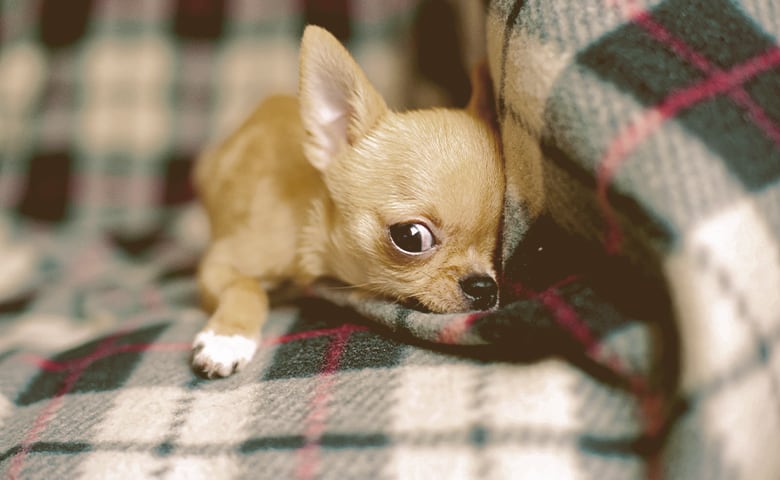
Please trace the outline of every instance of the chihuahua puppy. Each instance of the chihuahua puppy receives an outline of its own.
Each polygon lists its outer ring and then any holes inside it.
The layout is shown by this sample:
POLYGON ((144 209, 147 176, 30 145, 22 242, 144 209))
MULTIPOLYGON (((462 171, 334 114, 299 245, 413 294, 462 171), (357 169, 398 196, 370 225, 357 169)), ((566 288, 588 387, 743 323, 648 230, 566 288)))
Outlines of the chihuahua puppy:
POLYGON ((260 330, 268 314, 268 291, 284 281, 304 286, 321 277, 335 278, 367 294, 417 304, 435 313, 493 309, 499 298, 494 260, 505 188, 503 168, 495 132, 490 123, 491 101, 487 75, 477 76, 467 110, 437 109, 401 112, 392 112, 344 47, 325 29, 308 25, 301 39, 299 97, 276 96, 263 101, 237 131, 198 160, 195 172, 196 189, 209 217, 212 239, 199 267, 198 282, 204 308, 213 313, 193 342, 193 368, 209 377, 230 375, 251 360, 258 345, 260 330))

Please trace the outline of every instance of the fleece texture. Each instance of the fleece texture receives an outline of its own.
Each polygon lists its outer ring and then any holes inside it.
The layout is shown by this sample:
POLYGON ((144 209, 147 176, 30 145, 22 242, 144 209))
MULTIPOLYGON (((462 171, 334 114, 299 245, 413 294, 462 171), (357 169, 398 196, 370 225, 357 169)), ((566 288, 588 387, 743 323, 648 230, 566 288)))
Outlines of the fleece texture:
POLYGON ((9 0, 0 2, 0 140, 0 477, 5 478, 315 478, 780 479, 780 356, 780 46, 780 8, 774 0, 494 0, 477 9, 478 2, 324 2, 9 0), (187 182, 194 154, 229 130, 268 93, 295 90, 298 40, 305 22, 322 23, 344 41, 393 107, 420 105, 434 99, 466 100, 465 74, 483 49, 492 75, 508 181, 501 249, 502 307, 490 313, 434 315, 389 303, 359 301, 329 283, 273 308, 257 357, 239 374, 217 382, 200 379, 189 369, 190 341, 206 319, 197 306, 193 275, 205 236, 187 182))

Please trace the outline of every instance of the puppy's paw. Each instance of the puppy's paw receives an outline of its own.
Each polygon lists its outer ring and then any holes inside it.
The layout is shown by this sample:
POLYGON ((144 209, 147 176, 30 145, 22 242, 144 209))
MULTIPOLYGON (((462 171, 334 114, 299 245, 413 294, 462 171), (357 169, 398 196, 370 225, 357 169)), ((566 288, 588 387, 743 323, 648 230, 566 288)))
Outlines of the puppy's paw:
POLYGON ((201 373, 209 378, 228 376, 238 371, 251 360, 257 348, 258 343, 256 339, 252 339, 239 335, 219 335, 211 331, 202 331, 194 338, 192 353, 192 366, 195 371, 201 373))

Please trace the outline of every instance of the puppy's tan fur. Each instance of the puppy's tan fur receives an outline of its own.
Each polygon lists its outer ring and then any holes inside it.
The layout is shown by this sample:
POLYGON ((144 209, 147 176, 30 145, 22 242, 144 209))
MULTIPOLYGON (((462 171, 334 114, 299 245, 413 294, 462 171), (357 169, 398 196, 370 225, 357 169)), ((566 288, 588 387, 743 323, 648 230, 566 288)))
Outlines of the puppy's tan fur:
POLYGON ((213 314, 194 342, 193 366, 209 375, 229 375, 251 358, 268 311, 267 290, 288 279, 302 286, 320 277, 333 277, 373 295, 404 301, 415 300, 434 312, 466 311, 474 305, 458 283, 472 275, 495 279, 494 258, 504 194, 504 175, 494 131, 488 121, 490 100, 487 80, 477 78, 468 110, 435 109, 398 113, 390 111, 347 51, 327 31, 310 25, 304 32, 301 46, 299 99, 281 96, 266 99, 233 135, 200 158, 195 173, 196 187, 210 220, 212 239, 197 276, 204 305, 213 314), (408 255, 395 246, 388 229, 392 225, 416 222, 429 226, 437 244, 422 254, 408 255))

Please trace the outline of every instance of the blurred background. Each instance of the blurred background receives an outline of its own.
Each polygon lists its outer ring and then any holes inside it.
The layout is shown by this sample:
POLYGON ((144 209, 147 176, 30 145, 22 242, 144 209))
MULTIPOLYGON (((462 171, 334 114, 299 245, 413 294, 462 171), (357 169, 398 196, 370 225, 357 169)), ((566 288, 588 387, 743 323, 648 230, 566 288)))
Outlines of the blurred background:
POLYGON ((469 91, 467 69, 483 56, 483 3, 469 0, 67 0, 0 0, 0 220, 7 230, 22 226, 46 230, 108 231, 130 242, 158 234, 172 215, 191 202, 193 194, 188 178, 194 158, 203 147, 225 135, 267 94, 296 91, 298 46, 304 24, 313 23, 326 27, 345 43, 393 108, 465 104, 469 91))

